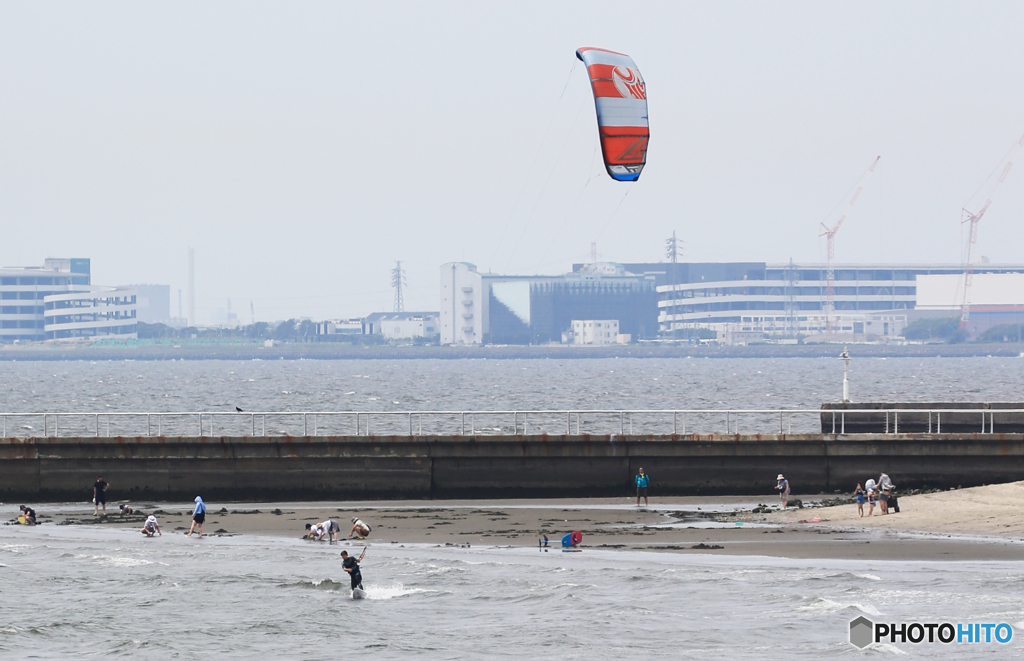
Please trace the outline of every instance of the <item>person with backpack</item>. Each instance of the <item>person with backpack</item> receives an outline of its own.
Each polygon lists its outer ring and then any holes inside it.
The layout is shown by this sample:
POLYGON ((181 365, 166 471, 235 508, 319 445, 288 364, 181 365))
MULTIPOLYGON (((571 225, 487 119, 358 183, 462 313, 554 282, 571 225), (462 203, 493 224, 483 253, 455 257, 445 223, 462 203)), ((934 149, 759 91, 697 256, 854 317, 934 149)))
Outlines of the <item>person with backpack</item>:
POLYGON ((649 475, 645 474, 642 466, 639 470, 635 480, 637 491, 637 506, 640 507, 640 498, 643 497, 644 501, 644 507, 648 506, 648 497, 649 475))

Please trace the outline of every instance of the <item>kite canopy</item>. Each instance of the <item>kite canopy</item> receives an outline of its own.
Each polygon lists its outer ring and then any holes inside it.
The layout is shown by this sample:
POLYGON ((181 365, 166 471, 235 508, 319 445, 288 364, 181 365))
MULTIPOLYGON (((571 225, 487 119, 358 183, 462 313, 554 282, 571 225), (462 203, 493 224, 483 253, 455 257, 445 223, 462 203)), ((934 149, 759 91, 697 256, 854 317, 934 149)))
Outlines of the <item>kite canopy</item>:
POLYGON ((614 179, 620 181, 637 181, 646 161, 649 132, 646 87, 643 79, 631 56, 599 48, 584 47, 576 50, 576 55, 587 67, 594 96, 602 151, 607 172, 614 179))

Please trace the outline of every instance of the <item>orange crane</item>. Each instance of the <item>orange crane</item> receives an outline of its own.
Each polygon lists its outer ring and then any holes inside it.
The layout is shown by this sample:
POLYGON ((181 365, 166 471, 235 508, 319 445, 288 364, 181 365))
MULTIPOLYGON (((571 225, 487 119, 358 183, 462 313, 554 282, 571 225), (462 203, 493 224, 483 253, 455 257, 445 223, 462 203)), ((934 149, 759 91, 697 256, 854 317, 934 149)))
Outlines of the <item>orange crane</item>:
POLYGON ((834 242, 835 236, 841 226, 846 219, 860 195, 869 177, 874 171, 881 157, 878 155, 870 167, 859 180, 844 212, 834 226, 830 228, 822 222, 819 236, 827 236, 827 281, 825 310, 826 322, 826 332, 832 332, 832 315, 834 311, 834 269, 833 265, 834 255, 834 242))
POLYGON ((985 201, 977 212, 973 213, 964 206, 961 213, 961 224, 970 223, 968 238, 965 249, 965 265, 963 298, 961 308, 961 318, 959 326, 960 330, 966 330, 968 325, 970 313, 970 290, 973 278, 974 268, 971 256, 972 247, 977 241, 978 224, 992 203, 992 197, 997 188, 1004 182, 1013 164, 1012 160, 1016 155, 1017 151, 1024 145, 1024 134, 1020 139, 1012 146, 1004 158, 986 181, 991 179, 995 172, 999 172, 998 176, 988 192, 985 201))

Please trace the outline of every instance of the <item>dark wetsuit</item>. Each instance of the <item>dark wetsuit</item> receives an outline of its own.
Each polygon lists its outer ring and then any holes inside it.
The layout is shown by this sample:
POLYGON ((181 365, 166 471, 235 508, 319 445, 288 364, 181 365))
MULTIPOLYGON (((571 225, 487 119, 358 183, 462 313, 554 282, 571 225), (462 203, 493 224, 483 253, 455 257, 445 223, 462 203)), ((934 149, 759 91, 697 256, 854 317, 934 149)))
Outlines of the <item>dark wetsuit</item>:
POLYGON ((343 562, 343 567, 347 570, 351 569, 350 573, 351 585, 351 589, 361 588, 361 574, 358 562, 355 557, 349 556, 343 562))

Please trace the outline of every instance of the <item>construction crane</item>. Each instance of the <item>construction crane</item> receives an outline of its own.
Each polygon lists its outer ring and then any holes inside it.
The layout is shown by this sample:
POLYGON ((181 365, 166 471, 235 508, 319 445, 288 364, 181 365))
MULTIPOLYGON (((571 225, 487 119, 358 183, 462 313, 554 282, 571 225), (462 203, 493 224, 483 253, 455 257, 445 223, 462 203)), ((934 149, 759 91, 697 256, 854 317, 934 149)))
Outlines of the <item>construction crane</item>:
POLYGON ((832 317, 834 310, 834 240, 836 234, 856 203, 868 179, 875 169, 882 156, 878 156, 867 171, 863 174, 858 182, 845 210, 834 226, 830 228, 822 222, 819 236, 827 236, 827 280, 825 309, 826 323, 826 332, 832 332, 832 317))
POLYGON ((972 260, 972 248, 977 240, 978 224, 992 203, 992 197, 996 190, 1006 179, 1018 151, 1024 144, 1024 134, 1011 148, 1004 158, 986 181, 987 183, 997 171, 999 175, 988 191, 985 201, 977 212, 971 212, 965 206, 961 212, 961 224, 970 223, 964 261, 965 267, 963 297, 961 308, 961 318, 959 326, 960 330, 966 330, 968 326, 970 313, 970 290, 973 278, 974 268, 972 260))

